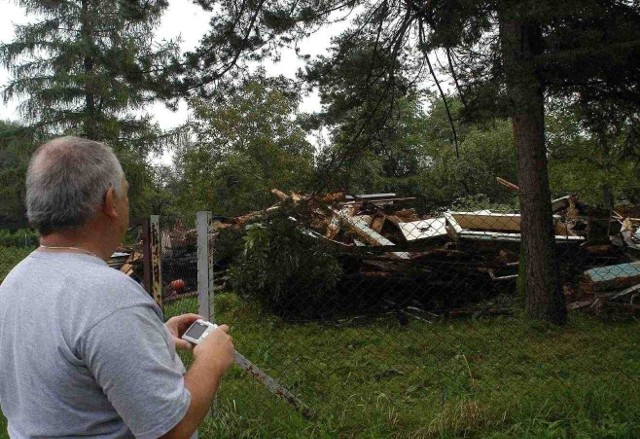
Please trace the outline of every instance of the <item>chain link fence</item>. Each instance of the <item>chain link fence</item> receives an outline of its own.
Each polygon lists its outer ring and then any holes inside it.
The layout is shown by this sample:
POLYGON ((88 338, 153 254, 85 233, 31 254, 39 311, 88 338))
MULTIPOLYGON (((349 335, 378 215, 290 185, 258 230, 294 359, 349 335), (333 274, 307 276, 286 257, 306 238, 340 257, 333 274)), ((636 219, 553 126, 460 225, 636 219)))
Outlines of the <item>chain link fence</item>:
POLYGON ((173 217, 160 217, 162 267, 162 289, 165 312, 169 316, 187 313, 197 313, 197 287, 198 277, 197 254, 197 232, 195 228, 195 218, 173 217))
MULTIPOLYGON (((602 208, 573 196, 558 197, 553 203, 553 223, 558 272, 569 316, 567 326, 550 325, 527 318, 518 279, 523 271, 519 211, 475 204, 436 211, 421 211, 418 200, 386 193, 349 197, 339 194, 310 197, 273 191, 279 199, 271 208, 232 218, 202 212, 192 217, 162 217, 157 220, 133 221, 122 246, 114 255, 110 264, 139 281, 156 298, 154 278, 158 283, 165 318, 184 313, 199 313, 213 321, 229 324, 241 362, 226 375, 214 408, 199 432, 204 438, 241 437, 515 437, 640 437, 640 362, 638 321, 640 282, 640 205, 618 198, 612 208, 602 208), (153 259, 155 244, 162 261, 153 259)), ((1 245, 0 254, 4 274, 31 251, 33 246, 1 245)), ((191 364, 191 353, 182 352, 184 363, 191 364)))
POLYGON ((200 431, 203 437, 638 437, 640 399, 634 390, 640 382, 638 355, 637 293, 640 289, 640 215, 632 203, 604 209, 582 203, 575 195, 555 199, 553 222, 558 269, 570 320, 564 328, 527 319, 517 277, 522 273, 520 215, 516 210, 474 209, 421 212, 414 199, 387 194, 347 197, 335 194, 320 198, 275 192, 280 200, 270 209, 232 218, 201 215, 200 241, 195 219, 163 219, 163 266, 165 316, 199 311, 215 322, 229 324, 237 350, 281 387, 265 387, 265 376, 234 368, 224 380, 213 415, 200 431), (180 292, 173 287, 179 279, 186 285, 180 292), (165 246, 165 236, 181 236, 165 246))

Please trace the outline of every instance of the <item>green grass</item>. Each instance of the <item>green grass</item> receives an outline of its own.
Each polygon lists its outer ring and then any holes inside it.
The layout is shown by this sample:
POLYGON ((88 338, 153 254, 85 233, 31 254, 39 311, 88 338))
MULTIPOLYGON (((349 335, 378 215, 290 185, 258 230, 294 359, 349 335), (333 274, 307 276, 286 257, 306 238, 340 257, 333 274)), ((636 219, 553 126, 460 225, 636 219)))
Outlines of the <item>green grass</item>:
MULTIPOLYGON (((575 314, 566 327, 560 328, 529 322, 521 318, 494 318, 430 323, 415 321, 402 327, 393 319, 370 320, 355 327, 338 327, 316 323, 287 324, 260 314, 231 295, 219 295, 216 304, 217 321, 229 323, 238 350, 296 393, 316 411, 317 418, 308 422, 235 367, 228 374, 221 389, 214 418, 203 426, 200 437, 213 438, 237 437, 302 438, 310 437, 419 438, 629 438, 640 437, 640 350, 640 325, 636 323, 606 323, 575 314)), ((167 316, 178 310, 198 308, 194 298, 167 307, 167 316)))
MULTIPOLYGON (((215 303, 217 321, 230 324, 236 348, 305 401, 316 413, 316 419, 306 420, 234 366, 225 378, 211 419, 206 421, 200 431, 200 438, 619 438, 640 438, 640 323, 606 323, 583 315, 573 314, 568 325, 562 328, 529 322, 520 317, 445 321, 432 324, 416 320, 403 327, 393 318, 358 319, 342 327, 318 323, 285 323, 276 318, 263 315, 231 294, 220 294, 215 303)), ((197 310, 196 298, 170 303, 165 310, 166 316, 197 310)), ((6 438, 6 421, 0 414, 0 438, 6 438)), ((19 261, 21 253, 12 250, 9 255, 19 261)), ((182 355, 186 365, 192 361, 188 353, 182 355)))

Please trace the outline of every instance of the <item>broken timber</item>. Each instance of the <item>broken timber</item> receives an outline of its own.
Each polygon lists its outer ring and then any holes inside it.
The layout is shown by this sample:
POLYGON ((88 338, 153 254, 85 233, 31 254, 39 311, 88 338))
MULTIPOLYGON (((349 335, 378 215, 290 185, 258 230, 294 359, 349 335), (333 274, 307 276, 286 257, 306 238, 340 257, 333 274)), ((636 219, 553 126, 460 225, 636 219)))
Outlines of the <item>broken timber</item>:
MULTIPOLYGON (((520 228, 521 216, 518 214, 505 214, 482 211, 480 212, 446 212, 443 214, 446 219, 449 226, 452 236, 455 240, 460 239, 521 242, 520 228)), ((585 241, 583 237, 573 235, 559 220, 559 217, 554 216, 554 230, 556 242, 578 242, 585 241)))
MULTIPOLYGON (((356 217, 350 216, 342 210, 338 211, 339 210, 332 209, 333 212, 345 226, 369 244, 376 246, 394 246, 394 243, 366 225, 365 223, 356 217)), ((408 252, 392 252, 391 254, 394 258, 407 260, 411 258, 408 252)))
POLYGON ((496 177, 496 179, 497 183, 509 190, 514 192, 518 192, 520 188, 516 185, 506 180, 499 177, 496 177))
POLYGON ((583 275, 583 279, 580 283, 580 288, 584 293, 591 294, 598 292, 614 290, 629 287, 640 283, 640 262, 627 263, 595 268, 585 271, 583 275))

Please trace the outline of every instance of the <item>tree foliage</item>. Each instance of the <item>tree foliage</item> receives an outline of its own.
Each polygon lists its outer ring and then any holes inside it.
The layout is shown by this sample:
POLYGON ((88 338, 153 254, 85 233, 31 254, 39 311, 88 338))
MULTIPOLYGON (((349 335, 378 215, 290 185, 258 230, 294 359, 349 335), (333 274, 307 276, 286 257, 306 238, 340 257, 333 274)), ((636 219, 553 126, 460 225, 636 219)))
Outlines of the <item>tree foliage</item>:
POLYGON ((24 203, 25 189, 24 184, 30 156, 35 149, 36 141, 32 133, 20 124, 4 121, 0 121, 0 200, 0 223, 3 228, 15 229, 27 226, 24 203))
POLYGON ((283 206, 281 210, 262 218, 260 222, 250 226, 244 238, 244 248, 232 267, 231 276, 233 287, 239 294, 256 301, 270 311, 286 316, 299 316, 307 318, 316 318, 323 310, 328 311, 326 306, 327 300, 335 300, 335 289, 343 273, 342 268, 335 256, 317 239, 304 234, 296 225, 291 216, 294 209, 289 206, 283 206), (304 291, 300 289, 301 284, 305 286, 304 291))
POLYGON ((211 210, 219 214, 236 215, 267 207, 274 202, 270 190, 276 188, 287 191, 305 191, 309 189, 313 176, 313 147, 306 139, 305 133, 294 118, 299 99, 280 81, 271 82, 255 77, 236 89, 231 89, 219 102, 195 98, 191 103, 195 117, 191 124, 195 139, 178 150, 176 161, 182 181, 181 205, 192 211, 203 209, 211 210))
POLYGON ((154 41, 153 32, 169 2, 165 0, 140 1, 72 0, 55 1, 35 0, 21 0, 17 2, 34 19, 30 23, 16 27, 14 41, 0 45, 0 60, 13 76, 3 91, 3 100, 22 99, 19 110, 30 129, 42 139, 63 134, 78 135, 105 142, 114 148, 122 163, 131 185, 132 208, 134 215, 150 212, 146 204, 150 192, 154 191, 153 180, 148 159, 149 152, 156 151, 172 136, 162 132, 149 115, 143 113, 145 107, 164 93, 163 80, 168 73, 167 65, 176 55, 175 43, 154 41))
POLYGON ((50 133, 71 132, 95 139, 119 143, 131 142, 135 147, 150 151, 157 133, 148 116, 138 116, 134 114, 157 97, 154 88, 163 67, 173 54, 175 47, 171 44, 158 45, 153 40, 153 30, 168 4, 165 0, 143 1, 66 0, 62 1, 22 0, 17 3, 36 19, 33 23, 17 26, 14 40, 0 46, 0 60, 11 72, 13 77, 3 92, 3 99, 24 98, 20 106, 21 112, 28 122, 50 133))
POLYGON ((582 112, 581 105, 560 106, 551 111, 547 118, 547 133, 551 186, 555 194, 559 196, 574 193, 579 195, 582 200, 591 204, 609 208, 612 200, 638 202, 640 198, 638 179, 640 175, 640 170, 637 154, 638 143, 635 139, 635 131, 639 126, 633 117, 606 117, 601 121, 591 121, 582 112), (597 128, 592 124, 596 124, 602 128, 597 128), (614 197, 609 201, 608 196, 614 197))

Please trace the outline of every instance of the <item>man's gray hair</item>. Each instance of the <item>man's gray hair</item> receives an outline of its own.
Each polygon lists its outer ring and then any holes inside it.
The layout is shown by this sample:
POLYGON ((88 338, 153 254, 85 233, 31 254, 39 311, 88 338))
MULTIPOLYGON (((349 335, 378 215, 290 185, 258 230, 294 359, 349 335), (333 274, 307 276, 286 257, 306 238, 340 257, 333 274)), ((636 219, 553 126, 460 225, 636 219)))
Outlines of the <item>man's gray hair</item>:
POLYGON ((109 187, 113 187, 117 195, 120 195, 121 183, 124 174, 121 166, 112 149, 100 142, 76 137, 62 137, 53 140, 39 147, 32 158, 28 170, 26 184, 26 194, 27 216, 32 227, 36 228, 42 236, 57 230, 72 230, 82 227, 95 215, 102 205, 105 194, 109 187))

